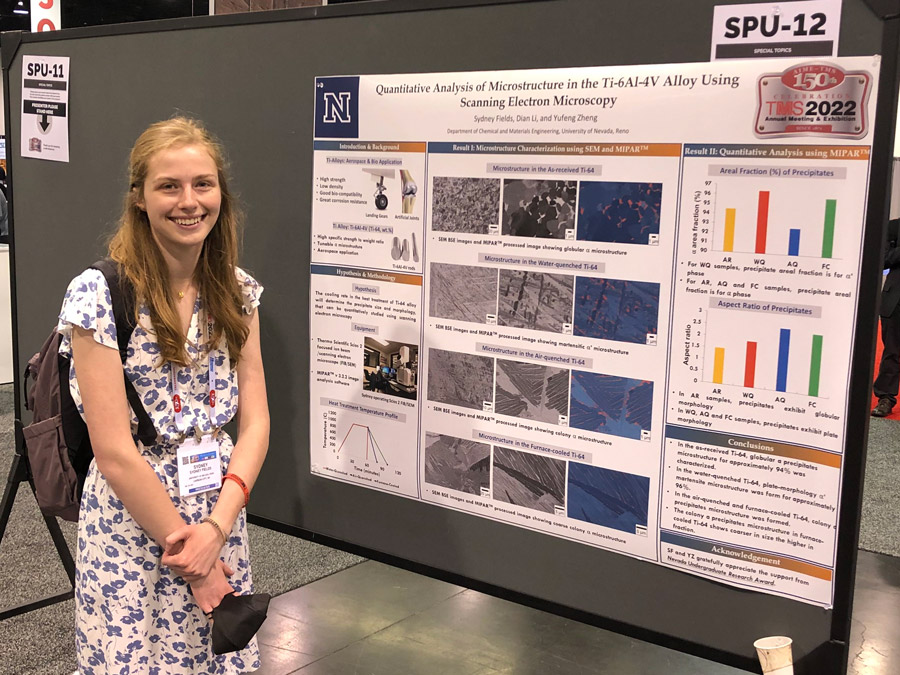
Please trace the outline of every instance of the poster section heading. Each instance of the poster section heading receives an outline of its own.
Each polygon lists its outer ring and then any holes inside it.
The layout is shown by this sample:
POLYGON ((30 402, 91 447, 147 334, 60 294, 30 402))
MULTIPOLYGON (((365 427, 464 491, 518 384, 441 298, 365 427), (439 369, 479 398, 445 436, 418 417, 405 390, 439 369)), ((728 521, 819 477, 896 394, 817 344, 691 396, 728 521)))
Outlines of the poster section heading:
POLYGON ((795 59, 575 69, 317 78, 312 228, 311 349, 312 473, 401 495, 661 564, 730 584, 827 607, 831 606, 851 352, 879 57, 856 57, 810 62, 795 59))

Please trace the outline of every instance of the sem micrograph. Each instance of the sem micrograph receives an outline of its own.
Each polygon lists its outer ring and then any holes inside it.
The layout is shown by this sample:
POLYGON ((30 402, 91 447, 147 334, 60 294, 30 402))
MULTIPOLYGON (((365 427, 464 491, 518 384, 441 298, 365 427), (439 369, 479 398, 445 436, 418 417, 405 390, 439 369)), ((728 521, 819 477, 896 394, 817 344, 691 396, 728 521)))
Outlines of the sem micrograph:
POLYGON ((558 424, 560 415, 568 415, 569 371, 544 365, 497 359, 495 397, 495 413, 556 424, 558 424))
POLYGON ((494 268, 440 263, 431 263, 429 296, 430 301, 429 310, 431 317, 485 323, 488 314, 495 315, 497 310, 498 269, 494 268))
POLYGON ((577 234, 577 240, 616 243, 648 244, 650 234, 659 234, 662 184, 619 182, 582 182, 580 186, 577 234))
POLYGON ((507 326, 562 333, 563 324, 571 322, 573 301, 574 283, 574 276, 517 270, 499 269, 498 325, 507 326))
POLYGON ((575 462, 569 462, 567 517, 634 534, 637 526, 647 527, 650 482, 648 477, 597 467, 575 462))
POLYGON ((480 495, 482 488, 490 488, 490 445, 447 435, 426 432, 424 478, 426 483, 471 494, 480 495))
POLYGON ((494 476, 492 494, 495 500, 550 513, 554 513, 556 506, 563 506, 565 499, 565 485, 566 465, 564 461, 536 454, 521 452, 510 448, 494 446, 493 471, 494 476))
POLYGON ((498 225, 500 206, 500 180, 483 178, 435 177, 433 181, 432 194, 432 230, 439 231, 479 234, 487 234, 490 225, 498 225))
POLYGON ((581 371, 572 371, 570 427, 629 438, 641 439, 641 431, 651 431, 653 383, 648 381, 581 371))
POLYGON ((658 334, 659 283, 597 278, 577 277, 575 289, 574 334, 580 336, 635 343, 646 344, 648 334, 658 334))
POLYGON ((483 401, 493 402, 494 358, 473 355, 432 348, 429 352, 428 365, 428 382, 427 391, 429 400, 479 410, 483 410, 483 401))
POLYGON ((513 236, 564 239, 567 232, 575 227, 575 209, 578 196, 577 181, 542 180, 526 179, 510 179, 504 180, 502 234, 513 236))

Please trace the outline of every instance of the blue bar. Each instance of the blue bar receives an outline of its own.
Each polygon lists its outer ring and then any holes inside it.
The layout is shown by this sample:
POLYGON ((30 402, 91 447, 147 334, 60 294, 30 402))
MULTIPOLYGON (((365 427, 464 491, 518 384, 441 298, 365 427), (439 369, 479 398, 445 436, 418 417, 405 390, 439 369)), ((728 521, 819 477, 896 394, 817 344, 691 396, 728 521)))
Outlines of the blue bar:
POLYGON ((790 329, 780 329, 780 339, 778 356, 777 377, 776 390, 780 392, 786 392, 787 383, 788 361, 790 342, 790 329))
POLYGON ((788 256, 799 256, 800 230, 798 229, 791 229, 789 237, 789 247, 788 256))

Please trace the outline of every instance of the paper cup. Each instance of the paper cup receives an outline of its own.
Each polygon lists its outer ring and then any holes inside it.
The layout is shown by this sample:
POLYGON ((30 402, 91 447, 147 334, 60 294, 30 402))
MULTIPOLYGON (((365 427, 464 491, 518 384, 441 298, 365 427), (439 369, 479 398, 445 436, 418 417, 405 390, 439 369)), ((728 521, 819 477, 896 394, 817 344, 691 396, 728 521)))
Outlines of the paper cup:
POLYGON ((781 636, 772 636, 758 639, 754 643, 764 675, 793 675, 792 638, 781 636))

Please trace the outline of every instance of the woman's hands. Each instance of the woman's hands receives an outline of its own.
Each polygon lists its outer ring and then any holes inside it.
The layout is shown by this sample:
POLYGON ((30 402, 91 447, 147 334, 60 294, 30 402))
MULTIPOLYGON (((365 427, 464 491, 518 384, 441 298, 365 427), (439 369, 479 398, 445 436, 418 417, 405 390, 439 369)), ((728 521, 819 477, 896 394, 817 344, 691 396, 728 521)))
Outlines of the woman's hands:
POLYGON ((211 523, 200 523, 182 526, 167 536, 165 540, 165 550, 160 563, 169 567, 173 572, 192 584, 209 575, 218 559, 223 546, 222 537, 211 523))
POLYGON ((227 580, 233 573, 232 569, 220 560, 216 560, 208 574, 190 583, 191 590, 198 605, 205 614, 209 613, 220 604, 225 595, 233 593, 234 589, 227 580))
POLYGON ((162 557, 161 562, 190 584, 191 590, 198 605, 204 613, 208 613, 218 606, 224 596, 235 592, 227 579, 234 571, 218 557, 223 546, 221 535, 209 522, 182 526, 165 538, 165 552, 162 557))

